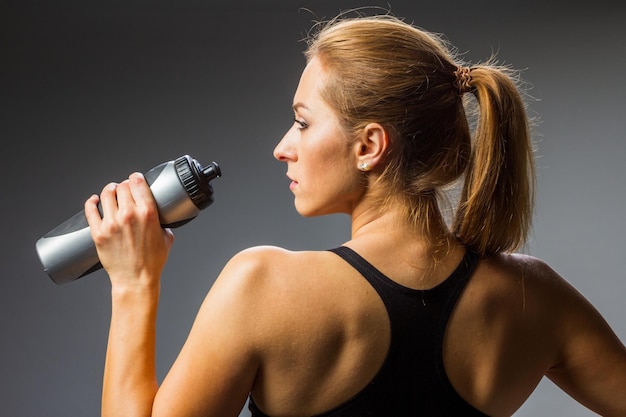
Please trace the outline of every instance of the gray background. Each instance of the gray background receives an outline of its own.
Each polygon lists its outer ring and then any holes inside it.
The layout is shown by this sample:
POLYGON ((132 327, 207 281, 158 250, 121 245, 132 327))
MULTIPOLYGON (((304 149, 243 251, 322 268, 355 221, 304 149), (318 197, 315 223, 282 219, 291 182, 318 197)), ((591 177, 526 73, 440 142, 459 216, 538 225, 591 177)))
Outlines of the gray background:
MULTIPOLYGON (((306 6, 322 19, 352 7, 379 4, 429 30, 445 34, 469 60, 478 61, 497 51, 502 61, 524 71, 523 78, 531 84, 530 114, 540 120, 535 136, 538 148, 538 203, 534 230, 526 252, 546 260, 595 304, 622 339, 626 341, 624 256, 626 155, 624 2, 596 1, 585 7, 567 3, 503 1, 487 2, 392 0, 385 2, 286 0, 258 3, 246 1, 152 1, 62 1, 3 3, 0 15, 2 85, 0 122, 3 147, 1 173, 3 235, 0 283, 0 415, 14 417, 97 416, 99 412, 102 367, 110 308, 108 282, 102 271, 65 286, 56 286, 42 270, 33 247, 38 238, 82 208, 83 201, 109 181, 123 179, 130 171, 145 169, 187 153, 205 164, 214 159, 223 167, 223 177, 214 182, 216 203, 190 224, 176 231, 177 240, 164 274, 158 326, 158 373, 163 377, 184 340, 200 302, 224 263, 238 250, 257 244, 273 244, 295 249, 324 249, 345 241, 350 231, 347 216, 301 219, 294 210, 284 165, 273 160, 272 148, 292 122, 291 101, 303 64, 301 39, 317 17, 299 9, 306 6)), ((516 416, 593 416, 545 380, 516 416)))

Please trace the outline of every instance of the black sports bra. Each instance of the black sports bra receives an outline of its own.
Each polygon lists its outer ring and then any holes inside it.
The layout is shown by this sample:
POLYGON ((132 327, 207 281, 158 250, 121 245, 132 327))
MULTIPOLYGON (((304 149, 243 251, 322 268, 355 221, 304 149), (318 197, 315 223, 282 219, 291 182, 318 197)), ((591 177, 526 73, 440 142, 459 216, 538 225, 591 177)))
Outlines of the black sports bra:
MULTIPOLYGON (((443 339, 450 316, 477 264, 478 255, 468 250, 461 262, 450 276, 436 287, 426 290, 417 290, 404 287, 384 275, 352 249, 343 246, 329 250, 341 257, 361 273, 377 292, 383 301, 389 315, 391 330, 390 347, 386 358, 377 374, 364 389, 341 405, 315 417, 348 417, 463 416, 487 416, 462 399, 451 384, 445 372, 443 361, 443 339)), ((258 408, 250 395, 249 408, 253 417, 269 417, 258 408)))

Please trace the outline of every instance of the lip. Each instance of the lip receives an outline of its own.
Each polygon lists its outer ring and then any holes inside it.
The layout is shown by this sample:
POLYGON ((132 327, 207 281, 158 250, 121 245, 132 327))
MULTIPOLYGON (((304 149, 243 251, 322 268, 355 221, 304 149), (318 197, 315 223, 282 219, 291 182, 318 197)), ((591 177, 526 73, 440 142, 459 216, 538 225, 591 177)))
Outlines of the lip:
POLYGON ((291 181, 290 185, 289 186, 290 190, 292 190, 298 185, 298 181, 297 181, 293 179, 288 175, 287 176, 291 181))

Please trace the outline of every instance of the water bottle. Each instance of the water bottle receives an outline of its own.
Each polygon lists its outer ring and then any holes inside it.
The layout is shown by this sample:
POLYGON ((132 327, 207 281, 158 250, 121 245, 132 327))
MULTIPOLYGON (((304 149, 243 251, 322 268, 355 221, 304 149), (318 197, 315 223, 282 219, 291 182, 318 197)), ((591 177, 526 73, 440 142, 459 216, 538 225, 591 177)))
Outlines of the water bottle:
MULTIPOLYGON (((149 170, 143 175, 149 185, 158 207, 160 222, 163 227, 174 228, 181 226, 192 220, 205 208, 213 202, 213 190, 209 181, 221 176, 221 170, 218 164, 213 162, 204 167, 188 155, 184 155, 176 159, 163 163, 149 170)), ((45 271, 55 283, 62 284, 76 280, 102 268, 84 212, 83 209, 36 241, 36 250, 45 271)))

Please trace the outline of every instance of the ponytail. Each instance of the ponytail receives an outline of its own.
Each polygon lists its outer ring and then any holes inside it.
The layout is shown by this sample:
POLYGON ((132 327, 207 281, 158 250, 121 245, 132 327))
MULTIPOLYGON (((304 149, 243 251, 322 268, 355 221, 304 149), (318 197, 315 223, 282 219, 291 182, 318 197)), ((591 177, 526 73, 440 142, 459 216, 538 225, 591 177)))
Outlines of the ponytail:
POLYGON ((479 111, 470 160, 453 227, 455 233, 459 240, 483 256, 488 256, 500 252, 516 250, 524 244, 531 225, 534 202, 534 167, 529 128, 524 104, 516 85, 507 68, 489 65, 471 67, 469 85, 477 100, 479 111))

